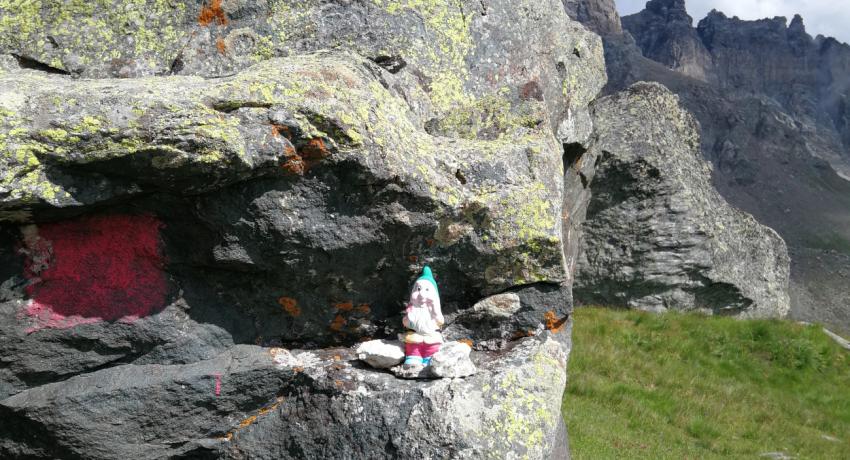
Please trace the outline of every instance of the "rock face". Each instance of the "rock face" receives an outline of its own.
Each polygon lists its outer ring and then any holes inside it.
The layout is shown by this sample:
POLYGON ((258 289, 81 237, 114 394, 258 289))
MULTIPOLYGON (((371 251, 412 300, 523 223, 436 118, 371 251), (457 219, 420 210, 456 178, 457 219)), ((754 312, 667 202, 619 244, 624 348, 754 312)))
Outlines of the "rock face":
POLYGON ((643 52, 645 57, 661 63, 690 77, 706 81, 714 80, 712 56, 705 47, 693 25, 693 19, 687 13, 684 0, 652 0, 647 2, 646 9, 636 14, 627 16, 622 19, 623 28, 630 32, 643 52))
POLYGON ((710 166, 701 158, 696 121, 678 105, 678 98, 661 85, 652 83, 637 83, 625 91, 598 101, 592 108, 598 139, 591 151, 598 157, 596 174, 591 185, 593 194, 587 214, 585 255, 580 261, 574 294, 584 302, 605 305, 621 305, 654 311, 699 309, 716 314, 732 314, 745 317, 784 317, 790 308, 788 294, 789 260, 784 241, 772 230, 757 223, 754 218, 733 208, 722 199, 710 182, 710 166))
POLYGON ((615 35, 619 35, 623 33, 620 16, 619 17, 614 0, 563 0, 568 14, 572 18, 580 22, 594 32, 602 36, 615 35))
POLYGON ((416 2, 354 2, 116 1, 82 4, 0 2, 0 114, 0 405, 0 457, 164 458, 168 457, 347 458, 354 452, 392 458, 478 457, 481 452, 510 452, 518 457, 547 458, 566 441, 558 414, 565 377, 572 276, 582 215, 561 212, 586 207, 589 185, 564 163, 589 146, 592 129, 588 105, 606 82, 600 39, 568 18, 560 1, 428 3, 416 2), (413 383, 352 362, 350 344, 395 336, 410 283, 426 262, 437 273, 445 313, 459 336, 489 351, 471 357, 479 372, 462 383, 413 383), (520 307, 479 329, 463 321, 477 301, 506 292, 518 297, 520 307))
POLYGON ((678 95, 681 102, 700 122, 702 155, 713 164, 712 179, 715 186, 729 203, 753 215, 762 223, 774 228, 788 244, 791 257, 792 318, 825 323, 850 332, 850 311, 846 307, 850 266, 850 178, 843 109, 847 94, 847 77, 850 47, 831 38, 807 36, 800 17, 788 22, 784 17, 747 22, 713 11, 694 29, 679 2, 652 2, 644 12, 622 18, 626 33, 604 36, 609 84, 604 91, 612 95, 638 81, 658 81, 678 95), (712 62, 702 74, 689 71, 681 62, 703 62, 707 52, 712 62), (669 50, 680 50, 679 58, 669 50))

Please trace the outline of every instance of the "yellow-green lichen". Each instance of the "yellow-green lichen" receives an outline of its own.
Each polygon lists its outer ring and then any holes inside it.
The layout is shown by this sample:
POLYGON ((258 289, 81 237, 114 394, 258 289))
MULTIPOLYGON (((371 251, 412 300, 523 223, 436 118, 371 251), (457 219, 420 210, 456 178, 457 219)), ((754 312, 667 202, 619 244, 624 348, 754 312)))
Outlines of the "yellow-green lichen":
POLYGON ((39 131, 40 135, 54 142, 63 142, 68 140, 69 136, 68 132, 63 129, 47 129, 39 131))
POLYGON ((499 219, 493 222, 496 234, 509 235, 515 235, 516 239, 533 247, 541 241, 548 241, 555 233, 557 226, 557 212, 552 207, 551 199, 545 185, 540 182, 534 182, 518 188, 509 193, 501 202, 503 211, 499 219))
POLYGON ((103 125, 103 121, 98 117, 86 115, 74 126, 73 131, 77 133, 94 133, 98 131, 101 127, 103 125))
POLYGON ((489 139, 496 139, 504 136, 517 137, 517 129, 532 130, 539 128, 545 118, 543 103, 529 102, 513 107, 509 100, 509 94, 503 90, 496 94, 483 97, 473 101, 467 105, 458 107, 438 120, 434 128, 439 134, 468 139, 482 138, 489 139))
POLYGON ((254 61, 268 60, 275 56, 275 48, 274 43, 268 36, 259 36, 257 39, 251 56, 254 61))
POLYGON ((407 37, 399 37, 399 43, 390 45, 400 51, 408 59, 416 63, 430 81, 429 91, 432 104, 442 113, 447 113, 455 107, 471 104, 473 97, 465 91, 465 84, 469 76, 466 60, 474 45, 470 32, 471 16, 464 15, 459 3, 428 0, 372 0, 375 4, 382 8, 390 15, 413 14, 423 19, 429 36, 425 41, 412 40, 407 37))
POLYGON ((152 68, 168 66, 172 58, 171 53, 178 50, 187 32, 185 26, 186 3, 167 0, 0 0, 0 47, 22 51, 31 56, 56 68, 68 70, 68 58, 73 57, 76 65, 102 64, 118 60, 132 61, 152 68))

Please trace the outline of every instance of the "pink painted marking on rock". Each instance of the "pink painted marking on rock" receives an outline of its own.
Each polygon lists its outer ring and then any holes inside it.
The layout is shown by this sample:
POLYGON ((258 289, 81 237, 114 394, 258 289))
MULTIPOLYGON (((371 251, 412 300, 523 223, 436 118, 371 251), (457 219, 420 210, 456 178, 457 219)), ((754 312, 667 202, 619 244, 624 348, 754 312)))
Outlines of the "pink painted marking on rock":
POLYGON ((168 289, 159 234, 162 223, 153 216, 139 216, 113 215, 86 218, 27 227, 24 231, 24 252, 27 256, 25 275, 30 282, 27 291, 31 299, 25 311, 37 323, 28 332, 46 328, 67 328, 100 321, 115 321, 130 322, 156 312, 164 306, 168 289))
POLYGON ((220 396, 221 390, 221 374, 214 374, 215 380, 215 394, 216 396, 220 396))

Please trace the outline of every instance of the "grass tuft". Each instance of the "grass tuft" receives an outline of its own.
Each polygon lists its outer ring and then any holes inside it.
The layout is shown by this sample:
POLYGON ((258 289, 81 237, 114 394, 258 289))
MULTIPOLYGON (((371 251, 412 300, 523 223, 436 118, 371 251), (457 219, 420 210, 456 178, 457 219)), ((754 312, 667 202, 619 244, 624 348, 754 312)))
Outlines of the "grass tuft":
POLYGON ((801 459, 850 459, 850 354, 831 341, 818 327, 777 320, 748 320, 673 313, 659 315, 633 311, 584 308, 575 311, 574 344, 569 366, 569 380, 563 407, 570 435, 571 448, 574 459, 642 458, 663 459, 759 458, 763 453, 778 452, 801 459))

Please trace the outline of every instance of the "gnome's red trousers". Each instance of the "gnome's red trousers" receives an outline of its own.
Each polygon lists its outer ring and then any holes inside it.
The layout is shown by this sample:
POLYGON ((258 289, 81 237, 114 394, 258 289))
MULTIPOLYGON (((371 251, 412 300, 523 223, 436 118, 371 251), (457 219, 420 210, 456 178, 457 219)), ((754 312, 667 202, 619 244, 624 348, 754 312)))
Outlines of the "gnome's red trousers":
POLYGON ((423 358, 429 358, 439 350, 441 344, 411 343, 405 343, 405 356, 417 356, 423 358))
POLYGON ((405 343, 405 364, 422 364, 426 365, 430 364, 431 356, 435 354, 440 348, 441 344, 411 343, 405 343))

